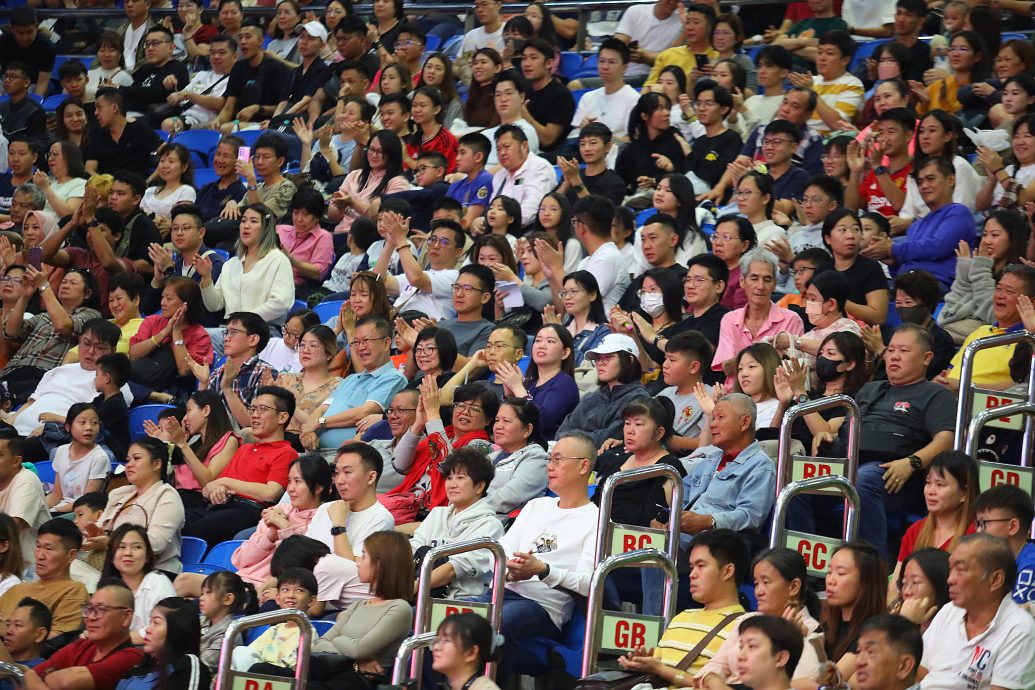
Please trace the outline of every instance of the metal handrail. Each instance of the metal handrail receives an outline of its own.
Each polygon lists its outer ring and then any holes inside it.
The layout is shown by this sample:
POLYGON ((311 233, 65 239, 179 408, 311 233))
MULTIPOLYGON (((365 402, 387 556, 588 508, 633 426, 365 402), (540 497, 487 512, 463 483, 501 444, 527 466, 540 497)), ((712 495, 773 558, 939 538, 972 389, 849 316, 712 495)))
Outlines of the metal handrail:
POLYGON ((668 556, 673 562, 677 560, 680 529, 680 518, 683 505, 683 488, 682 479, 676 470, 668 465, 657 464, 616 473, 607 478, 601 491, 598 515, 597 540, 594 559, 594 563, 600 563, 607 554, 614 523, 610 518, 611 509, 614 492, 619 485, 656 477, 664 477, 671 482, 669 523, 668 521, 669 538, 667 546, 668 556))
POLYGON ((408 638, 401 643, 396 655, 393 669, 392 684, 396 686, 401 686, 410 675, 407 669, 409 665, 410 658, 413 652, 426 647, 430 647, 437 636, 437 632, 430 632, 419 635, 415 635, 408 638))
POLYGON ((857 403, 849 395, 837 394, 796 405, 786 410, 781 421, 779 437, 777 464, 777 491, 789 484, 792 465, 791 460, 792 427, 796 420, 805 415, 839 407, 846 409, 848 421, 848 440, 845 473, 850 482, 854 484, 856 480, 858 465, 861 428, 861 414, 857 403))
MULTIPOLYGON (((1018 414, 1024 414, 1028 422, 1035 418, 1035 403, 1027 402, 1019 402, 1008 405, 984 410, 974 416, 970 423, 967 431, 966 454, 973 458, 981 464, 977 456, 980 430, 993 419, 1012 416, 1018 414)), ((1033 459, 1030 453, 1022 451, 1019 468, 1033 468, 1033 459)), ((1035 523, 1031 528, 1031 536, 1035 539, 1035 523)))
POLYGON ((16 690, 25 690, 26 685, 23 671, 13 664, 0 661, 0 678, 6 678, 13 682, 16 690))
MULTIPOLYGON (((501 624, 507 558, 505 550, 494 538, 478 538, 432 548, 423 559, 418 577, 417 603, 415 613, 414 630, 417 636, 432 632, 428 630, 431 608, 431 574, 436 561, 450 556, 487 548, 492 554, 494 558, 490 607, 490 624, 494 632, 498 632, 501 624)), ((423 660, 422 647, 418 647, 413 650, 411 665, 411 677, 420 679, 420 669, 423 660)), ((486 665, 486 675, 494 679, 496 667, 495 661, 486 665)))
POLYGON ((835 489, 843 495, 847 504, 846 513, 842 534, 844 541, 853 541, 858 533, 860 497, 854 485, 845 477, 826 475, 794 482, 784 487, 777 496, 770 536, 770 548, 776 548, 782 544, 785 534, 786 513, 791 499, 800 494, 825 489, 835 489))
POLYGON ((662 617, 666 626, 673 616, 676 602, 675 589, 678 576, 674 560, 662 551, 655 549, 643 549, 612 556, 599 563, 592 576, 588 598, 586 630, 584 640, 582 671, 582 678, 593 673, 600 646, 601 631, 598 622, 604 613, 602 609, 605 580, 608 574, 616 569, 642 563, 661 568, 665 571, 665 586, 662 613, 662 617))
POLYGON ((232 654, 237 636, 247 629, 290 621, 296 622, 300 629, 299 645, 296 660, 293 690, 305 690, 308 674, 310 656, 315 630, 307 615, 298 609, 281 609, 235 619, 229 625, 224 635, 220 651, 215 689, 220 690, 228 690, 227 680, 231 673, 232 654))
MULTIPOLYGON (((972 386, 974 359, 977 353, 982 350, 1022 342, 1028 342, 1034 350, 1029 370, 1027 400, 1035 403, 1035 334, 1023 330, 1010 333, 1005 333, 977 339, 968 344, 963 353, 960 374, 959 399, 957 409, 954 439, 954 449, 963 450, 968 444, 967 436, 972 415, 974 390, 972 386)), ((1035 434, 1035 418, 1027 417, 1025 424, 1022 448, 1022 456, 1030 455, 1035 434)))

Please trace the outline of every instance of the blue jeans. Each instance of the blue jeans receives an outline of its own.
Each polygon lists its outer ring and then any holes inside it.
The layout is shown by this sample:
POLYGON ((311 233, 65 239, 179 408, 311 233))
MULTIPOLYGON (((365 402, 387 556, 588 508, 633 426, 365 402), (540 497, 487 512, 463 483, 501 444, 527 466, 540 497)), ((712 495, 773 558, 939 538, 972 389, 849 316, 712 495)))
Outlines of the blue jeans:
MULTIPOLYGON (((507 589, 504 594, 503 609, 500 632, 504 638, 504 644, 500 652, 497 676, 497 683, 502 687, 510 685, 515 676, 513 657, 514 650, 513 643, 533 637, 546 637, 552 639, 559 639, 561 633, 544 608, 539 604, 507 589)), ((487 590, 480 596, 471 600, 490 603, 492 596, 491 590, 487 590)))
POLYGON ((898 554, 888 554, 888 543, 887 539, 888 525, 887 514, 917 510, 922 500, 922 476, 915 473, 906 483, 899 492, 890 495, 886 490, 883 475, 887 471, 876 462, 863 464, 859 467, 856 485, 861 500, 859 539, 869 542, 881 552, 893 558, 898 554))

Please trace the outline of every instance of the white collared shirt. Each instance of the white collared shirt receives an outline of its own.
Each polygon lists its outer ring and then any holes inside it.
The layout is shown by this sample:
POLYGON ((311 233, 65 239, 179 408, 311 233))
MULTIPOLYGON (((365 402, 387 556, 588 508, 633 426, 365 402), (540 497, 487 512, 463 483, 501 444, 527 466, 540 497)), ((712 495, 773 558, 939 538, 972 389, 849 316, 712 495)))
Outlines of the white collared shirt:
POLYGON ((531 224, 537 216, 539 203, 546 194, 553 190, 557 183, 556 172, 547 160, 530 153, 526 160, 518 170, 511 174, 505 167, 498 170, 493 178, 493 197, 504 195, 514 198, 521 205, 522 227, 531 224))

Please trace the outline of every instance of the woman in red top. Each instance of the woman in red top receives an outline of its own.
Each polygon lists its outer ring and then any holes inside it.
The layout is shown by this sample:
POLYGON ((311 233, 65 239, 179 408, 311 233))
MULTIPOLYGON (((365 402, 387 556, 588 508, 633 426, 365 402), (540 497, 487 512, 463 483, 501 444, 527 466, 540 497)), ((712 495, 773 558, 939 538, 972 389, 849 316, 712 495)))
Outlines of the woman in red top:
POLYGON ((420 154, 429 151, 439 152, 447 159, 447 173, 455 172, 458 149, 458 140, 442 123, 445 116, 442 92, 438 88, 425 86, 414 91, 411 109, 411 117, 416 130, 406 142, 405 168, 412 170, 416 167, 416 160, 420 154))
POLYGON ((892 581, 897 581, 901 573, 904 561, 914 551, 932 546, 951 553, 961 536, 975 532, 975 517, 974 502, 979 492, 979 476, 976 462, 967 454, 957 451, 945 451, 936 456, 928 467, 924 493, 928 516, 912 525, 904 535, 892 581))

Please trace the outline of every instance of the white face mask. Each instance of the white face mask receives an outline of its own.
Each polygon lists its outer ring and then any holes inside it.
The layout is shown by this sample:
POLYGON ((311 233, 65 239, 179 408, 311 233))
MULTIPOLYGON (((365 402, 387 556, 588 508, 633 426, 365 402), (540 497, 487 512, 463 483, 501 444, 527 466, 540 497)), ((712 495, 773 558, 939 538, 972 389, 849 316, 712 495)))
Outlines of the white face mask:
POLYGON ((665 308, 663 300, 663 294, 659 293, 646 293, 640 297, 640 306, 643 311, 652 317, 657 317, 663 312, 665 308))

